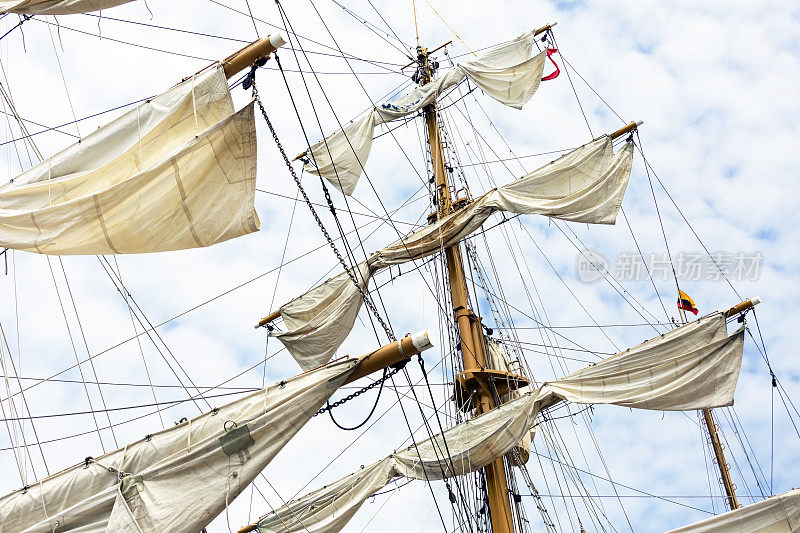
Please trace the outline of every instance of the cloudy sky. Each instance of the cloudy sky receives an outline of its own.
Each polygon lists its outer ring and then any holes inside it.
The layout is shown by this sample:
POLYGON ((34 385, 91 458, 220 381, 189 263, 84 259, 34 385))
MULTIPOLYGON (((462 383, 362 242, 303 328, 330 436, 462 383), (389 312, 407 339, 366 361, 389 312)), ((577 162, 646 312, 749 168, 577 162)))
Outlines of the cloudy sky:
MULTIPOLYGON (((800 56, 800 10, 794 2, 544 2, 418 0, 415 7, 420 43, 431 48, 453 41, 437 58, 443 66, 555 20, 562 75, 544 84, 521 112, 462 87, 444 102, 447 133, 473 197, 548 162, 558 153, 634 120, 644 120, 639 145, 654 171, 648 174, 638 151, 622 214, 614 227, 556 223, 537 216, 509 221, 473 241, 494 286, 498 279, 534 378, 546 381, 664 331, 675 312, 675 282, 668 264, 659 213, 682 286, 704 314, 761 295, 758 317, 771 366, 795 406, 800 400, 800 363, 792 348, 800 343, 796 322, 800 256, 796 237, 800 56), (579 274, 580 250, 590 249, 607 261, 609 275, 592 281, 579 274), (629 268, 639 251, 654 267, 654 280, 629 268), (733 288, 710 267, 706 249, 728 270, 733 288), (555 328, 543 334, 535 318, 555 328)), ((97 257, 44 257, 12 251, 0 258, 0 323, 9 346, 1 349, 9 375, 12 356, 33 416, 114 409, 107 413, 46 417, 23 425, 26 443, 41 441, 47 466, 34 446, 20 476, 8 432, 0 434, 0 490, 9 491, 200 412, 191 401, 155 413, 151 403, 185 399, 187 394, 164 361, 179 362, 200 388, 224 384, 208 402, 218 406, 242 391, 297 374, 295 361, 252 325, 261 317, 335 271, 338 265, 304 204, 295 202, 297 191, 260 117, 257 207, 262 231, 208 249, 108 258, 141 309, 134 317, 97 257), (72 366, 92 354, 94 360, 42 384, 38 381, 72 366), (157 334, 143 335, 139 320, 157 325, 157 334)), ((32 139, 45 157, 79 139, 122 111, 97 114, 147 98, 284 24, 273 2, 250 0, 251 20, 245 0, 139 0, 101 14, 30 19, 0 41, 1 81, 31 133, 68 123, 32 139)), ((552 423, 538 440, 527 469, 560 530, 664 531, 722 511, 721 490, 696 413, 660 413, 603 406, 552 423), (591 516, 574 483, 579 482, 602 506, 602 517, 591 516), (555 463, 554 441, 566 465, 555 463)), ((285 49, 279 55, 305 131, 313 142, 380 99, 411 85, 407 54, 416 43, 413 2, 303 0, 286 4, 286 12, 311 64, 285 49)), ((326 418, 313 419, 229 510, 208 531, 236 530, 293 496, 328 483, 403 446, 409 436, 403 412, 416 430, 423 416, 414 400, 397 398, 407 391, 405 376, 384 392, 368 431, 341 432, 326 418)), ((799 486, 800 439, 752 337, 748 333, 735 407, 717 412, 741 503, 799 486)), ((376 140, 363 180, 350 199, 331 193, 357 258, 381 247, 423 222, 430 211, 422 128, 414 119, 376 140)), ((426 356, 437 404, 446 404, 452 362, 431 288, 436 283, 435 262, 413 272, 377 276, 381 299, 395 333, 429 329, 441 339, 426 356)), ((450 506, 442 487, 435 487, 436 502, 425 484, 416 482, 366 502, 347 531, 442 530, 437 504, 452 529, 450 506)), ((290 156, 305 149, 303 134, 275 60, 257 73, 260 94, 290 156)), ((1 120, 0 180, 5 181, 37 161, 11 120, 1 120)), ((339 354, 360 355, 382 344, 364 312, 339 354)), ((336 410, 343 423, 358 424, 371 407, 373 395, 336 410)), ((523 497, 532 531, 545 531, 531 497, 523 497)), ((317 178, 303 177, 314 202, 325 202, 317 178)), ((18 23, 16 15, 0 19, 0 35, 18 23)), ((488 326, 497 326, 485 299, 480 308, 488 326)), ((232 90, 238 107, 248 102, 249 91, 232 90)), ((408 370, 413 384, 423 377, 417 364, 408 370)), ((761 337, 751 314, 746 322, 756 340, 761 337)), ((333 231, 333 218, 320 207, 324 222, 333 231)), ((451 423, 452 407, 446 407, 442 423, 451 423)))

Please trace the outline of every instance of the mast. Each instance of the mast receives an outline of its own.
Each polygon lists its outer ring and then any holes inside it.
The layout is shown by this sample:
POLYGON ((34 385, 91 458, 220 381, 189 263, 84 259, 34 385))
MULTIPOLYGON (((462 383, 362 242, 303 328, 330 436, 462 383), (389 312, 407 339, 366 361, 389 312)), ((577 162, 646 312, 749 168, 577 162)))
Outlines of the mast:
MULTIPOLYGON (((496 407, 495 397, 492 393, 491 380, 480 379, 487 373, 500 374, 499 370, 487 368, 485 341, 480 318, 469 308, 469 298, 461 253, 458 243, 445 250, 453 312, 457 322, 464 370, 457 381, 462 382, 462 376, 474 376, 479 386, 473 391, 477 400, 474 405, 476 414, 488 411, 496 407)), ((491 524, 493 533, 514 533, 514 525, 504 459, 500 457, 484 468, 491 524)), ((435 181, 434 203, 437 207, 437 219, 441 219, 452 212, 453 204, 446 172, 435 104, 430 104, 423 109, 428 135, 435 181)), ((429 53, 426 48, 418 47, 418 83, 423 86, 431 81, 434 69, 429 61, 429 53)))
MULTIPOLYGON (((726 493, 726 502, 730 510, 734 510, 740 507, 735 492, 735 486, 732 480, 729 467, 724 454, 723 447, 711 409, 703 409, 701 411, 720 473, 722 483, 726 493)), ((725 312, 726 318, 747 310, 760 303, 760 298, 756 297, 745 301, 731 308, 725 312)), ((681 316, 684 323, 686 322, 683 310, 681 310, 681 316)))
POLYGON ((702 409, 702 413, 704 420, 706 429, 709 435, 714 452, 717 464, 720 471, 721 478, 726 494, 726 501, 730 509, 735 511, 739 506, 735 492, 735 488, 730 475, 729 467, 724 455, 723 449, 712 413, 711 409, 702 409))

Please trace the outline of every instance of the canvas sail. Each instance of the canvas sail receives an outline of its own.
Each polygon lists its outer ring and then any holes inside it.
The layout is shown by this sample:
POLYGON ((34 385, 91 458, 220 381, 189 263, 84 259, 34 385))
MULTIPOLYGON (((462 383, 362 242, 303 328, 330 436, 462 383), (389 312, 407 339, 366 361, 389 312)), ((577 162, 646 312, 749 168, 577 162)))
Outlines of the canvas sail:
POLYGON ((248 395, 225 406, 153 435, 84 464, 79 464, 26 488, 0 498, 0 533, 70 531, 92 532, 115 531, 200 531, 241 492, 345 380, 358 364, 356 360, 346 360, 296 377, 248 395))
POLYGON ((744 327, 728 337, 726 327, 726 316, 722 313, 715 313, 606 359, 559 380, 546 384, 542 389, 543 396, 550 396, 549 400, 542 398, 543 402, 553 401, 557 398, 584 404, 612 403, 628 407, 657 410, 691 410, 732 405, 743 353, 744 327))
MULTIPOLYGON (((271 333, 276 337, 288 348, 291 354, 303 370, 309 370, 330 360, 352 329, 363 301, 361 293, 346 271, 329 279, 280 308, 280 312, 288 331, 271 333)), ((353 271, 362 289, 366 290, 371 274, 368 264, 364 260, 353 271)))
POLYGON ((15 13, 25 15, 59 15, 85 13, 110 8, 130 2, 131 0, 0 0, 0 14, 5 13, 15 13))
POLYGON ((795 489, 737 509, 712 517, 693 524, 672 530, 667 533, 721 533, 738 532, 771 533, 800 533, 800 489, 795 489))
MULTIPOLYGON (((368 269, 361 277, 365 287, 371 276, 387 266, 401 264, 429 256, 457 242, 480 228, 491 215, 498 211, 526 214, 537 214, 570 221, 601 224, 613 224, 619 211, 632 168, 633 144, 628 142, 614 154, 611 136, 605 135, 502 187, 491 190, 464 208, 428 226, 410 234, 399 242, 373 253, 366 262, 368 269)), ((274 332, 304 369, 326 363, 346 338, 352 328, 363 300, 348 275, 341 274, 307 292, 280 309, 288 332, 274 332), (298 322, 293 315, 296 308, 302 309, 302 320, 298 322)), ((366 268, 363 262, 358 269, 366 268)))
POLYGON ((369 155, 376 126, 414 114, 435 101, 442 92, 468 78, 487 94, 505 105, 519 109, 534 95, 540 83, 545 60, 545 51, 533 56, 534 32, 528 32, 514 40, 494 48, 473 60, 464 62, 446 71, 438 78, 391 102, 380 104, 352 121, 336 132, 308 148, 309 163, 305 165, 305 170, 325 178, 346 195, 353 193, 369 155))
MULTIPOLYGON (((306 531, 313 533, 337 533, 355 513, 365 500, 399 475, 409 479, 438 480, 477 471, 515 448, 530 432, 540 411, 563 400, 579 403, 611 404, 649 410, 695 410, 731 404, 741 362, 743 329, 728 337, 724 314, 716 313, 641 344, 564 378, 546 384, 473 419, 459 424, 313 493, 292 502, 261 519, 257 526, 262 533, 306 531), (629 374, 632 378, 625 386, 620 374, 629 374)), ((769 503, 770 520, 786 509, 784 516, 800 517, 800 501, 794 496, 780 503, 769 503)), ((732 529, 693 529, 689 526, 679 532, 728 531, 732 529)), ((775 532, 794 532, 796 529, 774 529, 775 532)), ((738 522, 722 521, 725 527, 738 522)), ((740 531, 763 531, 745 528, 740 531)))
POLYGON ((46 254, 106 254, 156 252, 207 246, 259 230, 259 221, 254 209, 256 166, 256 140, 253 103, 235 113, 222 66, 216 66, 190 78, 88 135, 84 139, 28 170, 0 188, 0 246, 46 254))

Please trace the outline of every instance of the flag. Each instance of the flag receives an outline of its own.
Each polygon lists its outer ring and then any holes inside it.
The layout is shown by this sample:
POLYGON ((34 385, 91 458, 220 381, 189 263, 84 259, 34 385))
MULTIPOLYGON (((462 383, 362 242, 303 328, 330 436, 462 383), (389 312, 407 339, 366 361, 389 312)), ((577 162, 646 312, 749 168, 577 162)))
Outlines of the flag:
POLYGON ((698 310, 695 305, 694 301, 685 293, 679 289, 678 308, 680 309, 691 312, 696 315, 698 314, 698 310))

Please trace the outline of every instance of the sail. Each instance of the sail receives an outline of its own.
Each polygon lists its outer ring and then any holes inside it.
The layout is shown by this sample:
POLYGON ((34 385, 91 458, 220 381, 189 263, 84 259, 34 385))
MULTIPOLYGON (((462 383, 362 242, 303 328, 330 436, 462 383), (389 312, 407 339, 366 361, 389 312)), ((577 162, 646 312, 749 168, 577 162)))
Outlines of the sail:
POLYGON ((198 74, 134 109, 0 187, 0 246, 47 254, 105 254, 155 252, 207 246, 259 230, 259 221, 254 209, 256 166, 256 141, 253 102, 235 113, 222 66, 217 66, 198 74))
MULTIPOLYGON (((627 143, 614 154, 611 136, 605 135, 572 151, 551 163, 502 187, 493 189, 463 208, 371 255, 365 263, 369 270, 361 276, 365 286, 372 275, 387 266, 401 264, 426 257, 454 244, 478 229, 496 211, 526 214, 538 214, 571 221, 602 224, 614 224, 631 174, 633 143, 627 143)), ((288 331, 275 333, 303 368, 311 368, 328 361, 350 332, 362 302, 361 296, 347 274, 340 274, 295 299, 280 310, 288 331), (296 309, 302 309, 301 320, 295 318, 296 309)))
POLYGON ((0 14, 5 13, 15 13, 25 15, 59 15, 85 13, 109 8, 124 4, 134 0, 0 0, 0 14))
MULTIPOLYGON (((303 370, 309 370, 330 360, 352 329, 363 301, 361 294, 346 271, 331 278, 281 307, 280 312, 288 331, 270 333, 283 343, 303 370)), ((352 270, 364 291, 372 273, 365 260, 352 270)))
POLYGON ((0 498, 0 532, 69 531, 200 531, 220 513, 257 475, 355 369, 358 360, 347 360, 295 377, 254 393, 171 428, 152 434, 137 442, 93 460, 72 467, 33 485, 0 498))
POLYGON ((610 357, 559 380, 546 384, 542 390, 544 404, 561 399, 576 403, 589 404, 611 403, 622 406, 656 410, 692 410, 733 405, 734 393, 742 361, 744 332, 742 327, 731 336, 727 335, 725 314, 715 313, 610 357))
POLYGON ((435 101, 442 92, 468 78, 487 94, 505 105, 519 109, 533 96, 540 83, 545 60, 545 51, 532 56, 534 40, 533 32, 528 32, 514 40, 494 48, 473 60, 464 62, 446 71, 437 79, 412 91, 393 101, 378 105, 347 124, 341 129, 309 147, 308 154, 310 160, 305 166, 306 171, 324 177, 347 196, 353 193, 369 155, 376 126, 414 114, 435 101))
MULTIPOLYGON (((563 378, 543 385, 537 390, 526 392, 494 409, 394 454, 375 464, 291 503, 264 517, 258 524, 261 533, 282 531, 289 532, 336 533, 352 517, 365 500, 397 476, 422 480, 439 480, 477 471, 520 446, 521 442, 533 436, 532 427, 540 411, 564 400, 577 403, 611 404, 647 410, 694 410, 731 404, 742 358, 743 328, 728 337, 723 313, 716 313, 666 333, 563 378), (391 472, 386 462, 391 461, 391 472)), ((703 529, 685 531, 708 531, 703 529)))
POLYGON ((262 518, 257 525, 261 533, 290 533, 306 531, 310 533, 334 533, 340 531, 358 510, 365 500, 381 489, 397 476, 413 479, 437 480, 473 472, 487 465, 511 449, 530 428, 536 415, 536 395, 530 394, 448 429, 432 438, 419 443, 318 490, 289 503, 262 518))
POLYGON ((719 533, 742 532, 777 533, 800 533, 800 489, 795 489, 737 509, 712 517, 693 524, 672 530, 667 533, 719 533))
POLYGON ((264 517, 257 524, 259 533, 285 533, 296 532, 319 533, 331 533, 340 531, 349 521, 367 499, 388 484, 395 475, 391 456, 366 467, 318 490, 290 502, 264 517))

